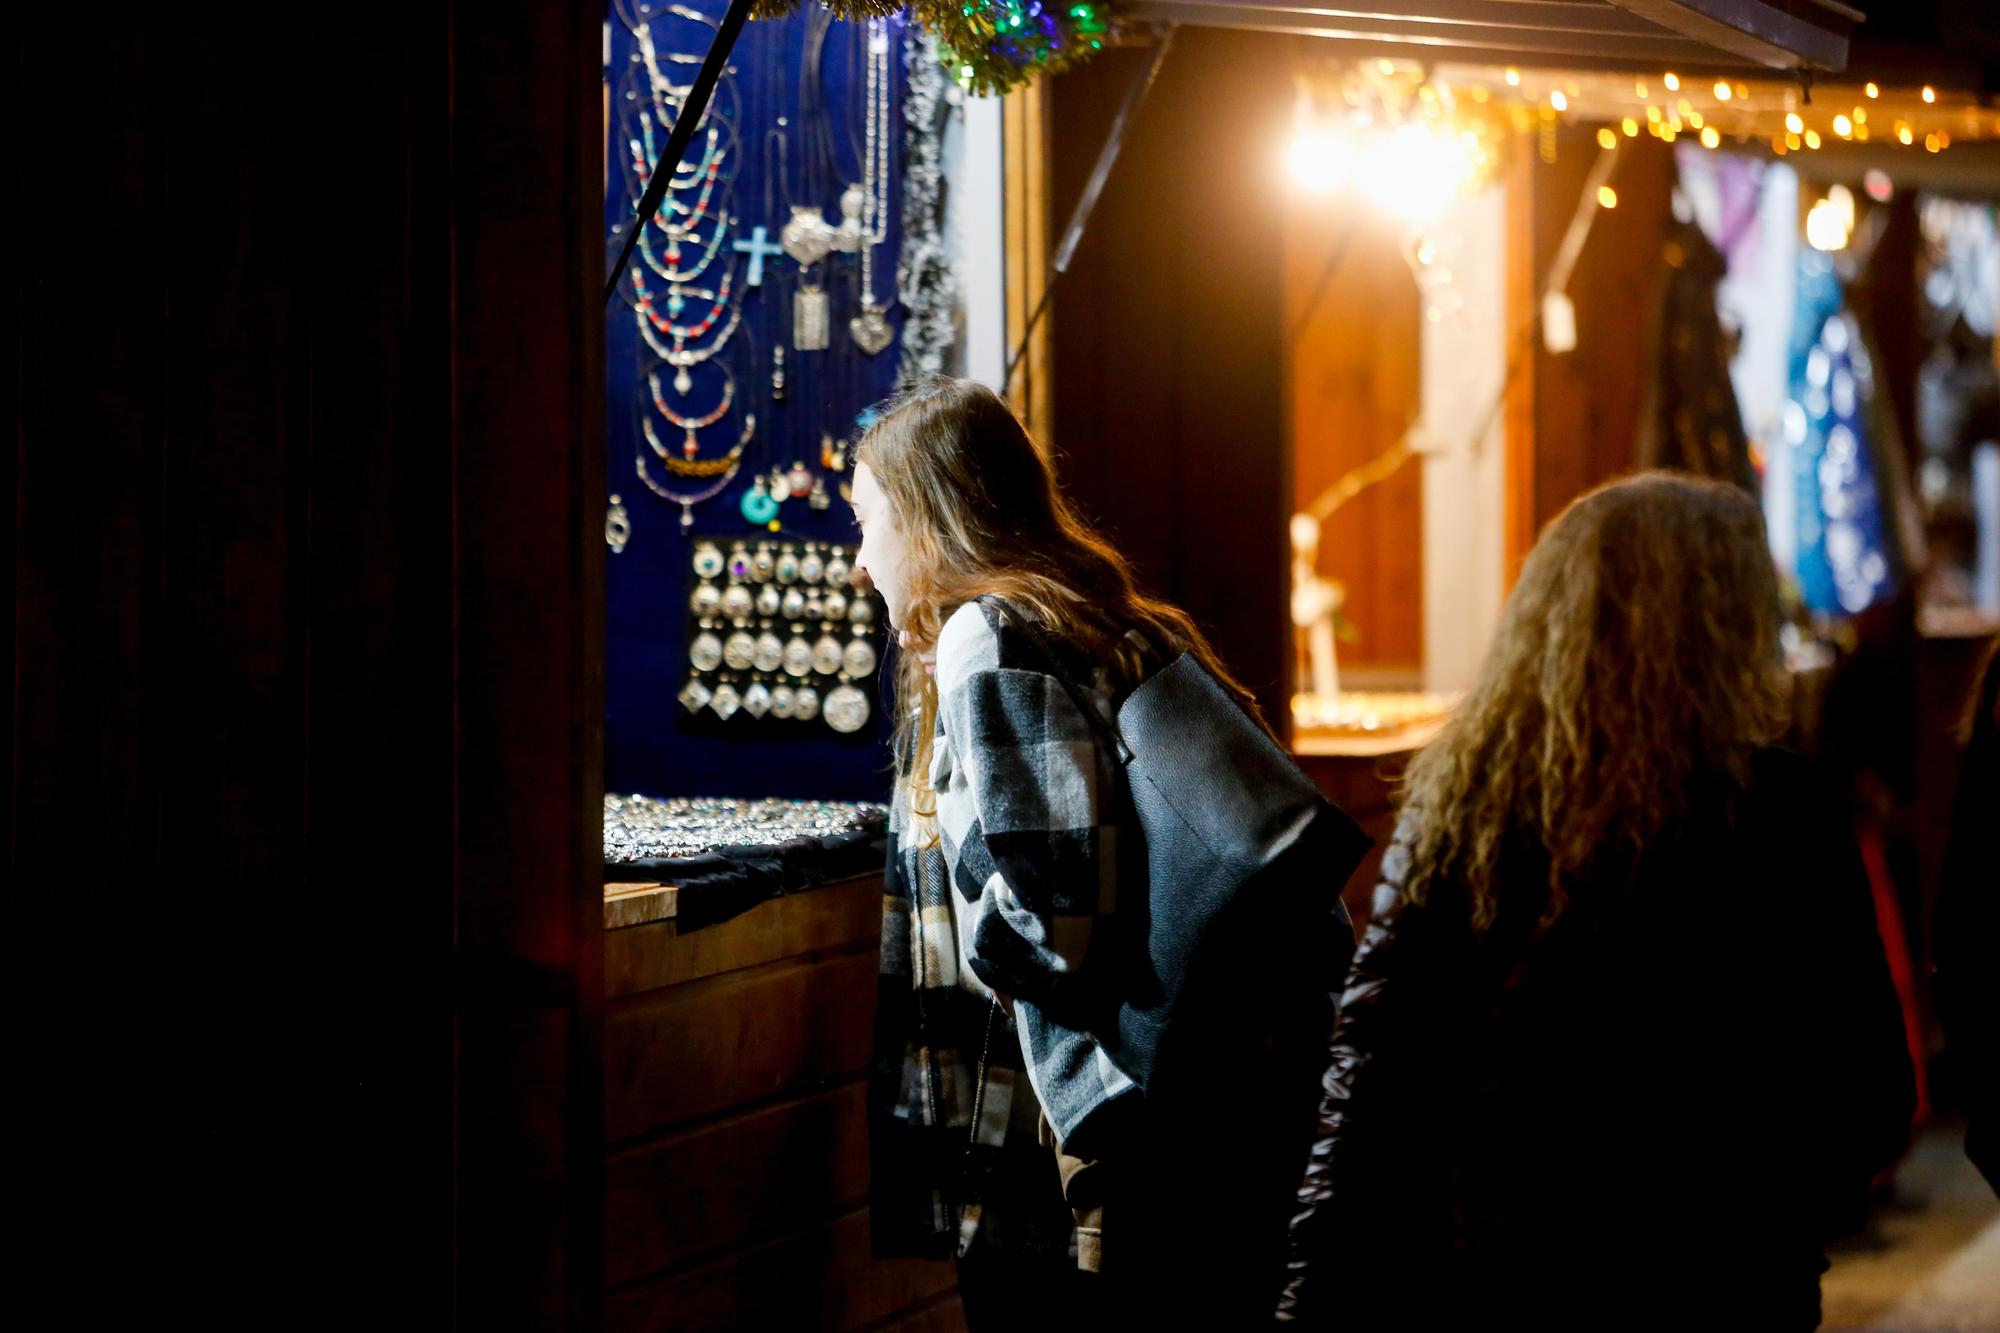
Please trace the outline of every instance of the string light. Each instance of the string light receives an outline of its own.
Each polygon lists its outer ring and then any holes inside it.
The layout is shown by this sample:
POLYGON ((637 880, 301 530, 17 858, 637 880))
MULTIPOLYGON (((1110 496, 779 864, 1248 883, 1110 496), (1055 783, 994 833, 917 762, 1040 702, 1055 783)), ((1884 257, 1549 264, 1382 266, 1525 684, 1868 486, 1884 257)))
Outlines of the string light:
POLYGON ((1879 97, 1880 90, 1878 85, 1875 82, 1871 81, 1865 84, 1864 90, 1866 97, 1872 100, 1879 97))
POLYGON ((1598 129, 1596 137, 1601 148, 1608 150, 1614 148, 1617 143, 1617 136, 1614 131, 1607 127, 1598 129))
POLYGON ((1807 130, 1803 138, 1808 149, 1817 150, 1821 145, 1821 138, 1816 130, 1807 130))
POLYGON ((1698 111, 1689 111, 1687 114, 1687 122, 1689 126, 1697 130, 1703 129, 1704 119, 1698 111))
POLYGON ((1802 133, 1804 129, 1803 119, 1796 112, 1787 112, 1784 122, 1787 130, 1790 134, 1796 135, 1802 133))
POLYGON ((1638 133, 1638 122, 1633 118, 1628 116, 1621 121, 1621 128, 1626 137, 1636 137, 1638 133))
POLYGON ((1832 124, 1835 133, 1843 138, 1851 137, 1853 129, 1853 122, 1846 114, 1839 114, 1834 117, 1832 124))
POLYGON ((1635 91, 1637 98, 1643 101, 1649 97, 1649 90, 1647 84, 1641 80, 1635 83, 1635 91))
POLYGON ((1898 121, 1896 129, 1896 136, 1901 143, 1907 146, 1914 142, 1913 132, 1907 124, 1898 121))
POLYGON ((1664 74, 1663 82, 1665 87, 1670 91, 1677 91, 1680 86, 1680 82, 1676 74, 1672 72, 1668 72, 1664 74))
POLYGON ((1714 94, 1717 100, 1725 102, 1731 100, 1733 93, 1731 86, 1725 81, 1718 81, 1714 86, 1714 94))
POLYGON ((1518 87, 1521 82, 1521 76, 1518 69, 1510 67, 1504 71, 1504 80, 1509 86, 1518 87))
POLYGON ((1720 142, 1720 135, 1713 125, 1701 129, 1701 142, 1705 148, 1714 149, 1718 147, 1720 142))
POLYGON ((1925 85, 1921 90, 1921 96, 1923 101, 1927 104, 1933 104, 1936 100, 1936 93, 1934 88, 1929 85, 1925 85))
POLYGON ((1942 145, 1939 135, 1935 133, 1926 134, 1924 143, 1927 150, 1932 153, 1941 152, 1942 145))
POLYGON ((1560 90, 1555 90, 1550 93, 1550 105, 1558 112, 1566 111, 1568 106, 1568 100, 1565 94, 1560 90))
POLYGON ((1614 189, 1608 185, 1598 187, 1597 200, 1600 207, 1608 210, 1617 208, 1618 197, 1614 189))

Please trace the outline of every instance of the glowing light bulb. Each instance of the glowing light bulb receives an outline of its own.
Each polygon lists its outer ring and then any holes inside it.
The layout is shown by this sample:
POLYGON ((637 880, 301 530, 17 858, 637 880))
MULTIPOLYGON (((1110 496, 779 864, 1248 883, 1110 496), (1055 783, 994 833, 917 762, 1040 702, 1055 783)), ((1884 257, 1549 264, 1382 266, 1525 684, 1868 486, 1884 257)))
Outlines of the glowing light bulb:
POLYGON ((1670 91, 1677 91, 1680 86, 1680 82, 1676 74, 1672 72, 1666 72, 1663 78, 1664 86, 1670 91))
POLYGON ((1638 133, 1638 123, 1633 117, 1625 117, 1621 123, 1621 128, 1626 137, 1636 137, 1638 133))
POLYGON ((1807 130, 1803 138, 1808 149, 1817 150, 1821 145, 1821 138, 1816 130, 1807 130))
POLYGON ((1599 129, 1596 136, 1598 142, 1602 148, 1608 150, 1614 148, 1617 143, 1617 136, 1614 131, 1607 127, 1599 129))
POLYGON ((1787 112, 1784 121, 1787 131, 1792 134, 1799 134, 1803 132, 1804 126, 1802 118, 1796 112, 1787 112))
POLYGON ((1385 58, 1378 61, 1377 69, 1380 74, 1386 77, 1394 74, 1396 68, 1394 62, 1385 58))
POLYGON ((1614 189, 1608 185, 1599 187, 1597 194, 1597 201, 1600 207, 1608 210, 1617 208, 1618 198, 1614 189))
POLYGON ((1925 146, 1928 151, 1934 153, 1941 151, 1942 145, 1938 134, 1930 133, 1925 136, 1925 146))
POLYGON ((1293 140, 1289 156, 1290 167, 1295 180, 1312 193, 1332 193, 1347 186, 1353 179, 1356 155, 1354 144, 1343 136, 1321 130, 1302 132, 1293 140))
POLYGON ((1827 252, 1838 251, 1847 245, 1849 233, 1837 208, 1830 200, 1822 199, 1812 205, 1808 212, 1805 229, 1808 242, 1816 249, 1827 252))
POLYGON ((1510 86, 1519 87, 1521 80, 1519 70, 1511 67, 1505 70, 1504 75, 1505 82, 1510 86))
POLYGON ((1558 112, 1566 111, 1568 106, 1568 100, 1565 94, 1560 90, 1550 92, 1550 105, 1558 112))
POLYGON ((1714 94, 1717 100, 1725 102, 1731 100, 1733 93, 1731 86, 1725 81, 1718 81, 1714 86, 1714 94))
POLYGON ((1936 94, 1935 90, 1932 86, 1926 85, 1921 90, 1921 96, 1923 101, 1927 104, 1935 103, 1936 99, 1936 94))
POLYGON ((1700 137, 1702 145, 1706 148, 1713 149, 1719 146, 1721 136, 1714 126, 1708 126, 1702 129, 1700 137))
POLYGON ((1844 138, 1851 136, 1853 129, 1853 122, 1846 114, 1839 114, 1834 117, 1832 125, 1836 134, 1844 138))
POLYGON ((1879 87, 1875 82, 1871 81, 1866 83, 1864 88, 1865 96, 1870 99, 1875 99, 1879 97, 1880 91, 1879 87))
POLYGON ((1908 125, 1899 123, 1896 130, 1897 139, 1904 145, 1911 145, 1914 141, 1913 133, 1908 125))
POLYGON ((1635 92, 1637 97, 1641 100, 1646 100, 1649 96, 1649 92, 1647 84, 1643 81, 1635 82, 1635 92))

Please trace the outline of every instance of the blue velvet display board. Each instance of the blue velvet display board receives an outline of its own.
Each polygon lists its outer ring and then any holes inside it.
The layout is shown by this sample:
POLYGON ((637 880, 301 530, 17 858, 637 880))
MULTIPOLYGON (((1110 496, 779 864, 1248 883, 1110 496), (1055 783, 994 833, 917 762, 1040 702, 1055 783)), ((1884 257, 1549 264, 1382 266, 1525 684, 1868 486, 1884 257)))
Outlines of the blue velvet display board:
MULTIPOLYGON (((689 328, 716 312, 710 331, 685 345, 709 347, 740 308, 741 322, 712 361, 689 367, 690 391, 675 394, 674 370, 641 335, 636 285, 627 277, 607 310, 607 415, 610 493, 619 497, 631 528, 628 541, 607 555, 606 790, 649 794, 880 801, 890 787, 887 743, 895 656, 876 634, 884 665, 868 688, 875 709, 867 727, 843 738, 825 724, 689 715, 676 697, 689 677, 687 634, 691 557, 698 540, 757 539, 859 543, 842 489, 852 473, 822 468, 824 439, 854 441, 858 414, 892 390, 900 357, 896 343, 872 357, 862 352, 847 330, 861 297, 858 256, 835 252, 816 269, 831 300, 831 346, 806 352, 793 347, 793 302, 802 269, 785 253, 764 255, 760 285, 750 285, 753 256, 734 249, 761 225, 772 245, 795 205, 810 203, 838 223, 841 191, 863 178, 867 27, 833 22, 819 43, 817 103, 807 65, 816 6, 786 18, 748 23, 674 192, 685 208, 699 207, 705 161, 717 166, 706 217, 730 214, 728 233, 706 269, 689 279, 677 323, 689 328), (647 377, 652 372, 679 413, 704 415, 722 400, 725 368, 735 386, 729 412, 699 431, 699 457, 724 458, 754 412, 756 427, 733 478, 715 496, 694 505, 692 532, 682 531, 682 506, 658 495, 634 474, 638 465, 676 494, 701 493, 720 481, 672 475, 660 466, 641 426, 650 420, 657 440, 678 450, 686 430, 659 415, 647 377), (823 479, 833 504, 815 511, 805 499, 786 499, 773 525, 752 525, 739 507, 754 478, 796 463, 823 479), (775 401, 771 381, 777 347, 783 347, 785 392, 775 401), (717 300, 726 273, 731 299, 717 300)), ((616 0, 608 23, 606 228, 614 253, 641 189, 631 144, 646 138, 640 112, 652 119, 654 151, 666 141, 653 84, 639 31, 650 37, 653 66, 670 86, 689 84, 715 30, 687 14, 720 18, 721 0, 686 6, 616 0)), ((899 196, 906 29, 890 21, 887 235, 874 249, 873 297, 899 323, 893 302, 901 227, 899 196)), ((661 315, 671 286, 651 264, 691 274, 704 253, 699 244, 668 261, 664 233, 649 226, 650 262, 633 255, 661 315)))

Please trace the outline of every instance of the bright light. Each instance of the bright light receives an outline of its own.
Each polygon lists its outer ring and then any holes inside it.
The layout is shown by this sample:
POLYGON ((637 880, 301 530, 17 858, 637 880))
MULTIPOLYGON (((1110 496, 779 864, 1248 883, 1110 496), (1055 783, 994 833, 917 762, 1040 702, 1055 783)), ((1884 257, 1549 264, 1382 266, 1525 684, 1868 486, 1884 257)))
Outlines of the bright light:
POLYGON ((1385 77, 1392 76, 1396 71, 1396 67, 1393 61, 1385 58, 1378 61, 1377 67, 1380 74, 1385 77))
POLYGON ((1799 150, 1802 146, 1802 140, 1798 134, 1788 132, 1784 137, 1784 141, 1788 149, 1795 151, 1799 150))
POLYGON ((1844 184, 1835 184, 1829 188, 1826 198, 1826 202, 1840 220, 1842 227, 1851 233, 1856 223, 1856 207, 1853 193, 1844 184))
POLYGON ((1844 138, 1851 136, 1853 129, 1853 122, 1847 115, 1839 114, 1834 117, 1832 124, 1836 134, 1844 138))
POLYGON ((1923 101, 1928 104, 1935 103, 1936 99, 1936 94, 1935 90, 1932 86, 1926 85, 1921 90, 1921 96, 1923 101))
POLYGON ((1614 131, 1607 127, 1598 130, 1596 137, 1601 148, 1608 150, 1614 148, 1617 143, 1617 136, 1614 131))
POLYGON ((1705 148, 1714 149, 1718 147, 1720 142, 1720 135, 1714 126, 1708 126, 1702 129, 1700 137, 1702 143, 1705 148))
POLYGON ((1856 106, 1853 111, 1852 116, 1853 123, 1858 126, 1867 124, 1867 113, 1864 107, 1856 106))
POLYGON ((1896 132, 1898 140, 1905 145, 1911 145, 1914 141, 1913 133, 1908 125, 1899 123, 1896 132))
POLYGON ((1521 80, 1521 76, 1518 69, 1509 67, 1504 72, 1504 78, 1506 83, 1510 86, 1519 87, 1521 80))
POLYGON ((1725 81, 1718 81, 1714 86, 1714 94, 1717 100, 1725 102, 1731 100, 1733 93, 1731 86, 1725 81))
POLYGON ((1680 82, 1676 74, 1670 72, 1664 74, 1663 82, 1666 88, 1670 91, 1677 91, 1680 86, 1680 82))
POLYGON ((1643 81, 1639 81, 1635 85, 1636 96, 1641 100, 1646 100, 1649 96, 1648 86, 1643 81))
POLYGON ((1568 100, 1565 94, 1560 90, 1550 92, 1550 105, 1558 112, 1566 111, 1568 106, 1568 100))
POLYGON ((1871 81, 1865 84, 1864 92, 1867 98, 1871 99, 1875 99, 1879 97, 1880 91, 1879 87, 1875 82, 1871 81))
POLYGON ((1807 130, 1804 136, 1805 145, 1810 149, 1817 150, 1821 145, 1821 138, 1816 130, 1807 130))
POLYGON ((1704 124, 1704 119, 1698 111, 1689 111, 1687 118, 1687 123, 1693 128, 1697 130, 1701 129, 1704 124))
POLYGON ((1638 133, 1638 125, 1636 120, 1630 117, 1625 117, 1621 124, 1622 131, 1628 137, 1636 137, 1638 133))
POLYGON ((1613 188, 1607 185, 1599 187, 1597 194, 1597 200, 1600 207, 1606 209, 1615 209, 1618 202, 1617 194, 1613 188))
POLYGON ((1802 118, 1796 113, 1788 112, 1785 118, 1785 125, 1788 132, 1792 134, 1798 134, 1803 133, 1804 125, 1802 118))
POLYGON ((1324 131, 1307 131, 1299 134, 1293 141, 1290 152, 1290 167, 1297 182, 1314 193, 1331 193, 1346 187, 1354 178, 1356 153, 1353 144, 1343 136, 1324 131))
POLYGON ((1808 242, 1816 249, 1829 252, 1844 249, 1848 242, 1849 228, 1844 224, 1838 208, 1830 199, 1822 199, 1811 206, 1806 219, 1806 234, 1808 242))
POLYGON ((1421 225, 1438 219, 1462 188, 1474 180, 1479 165, 1467 144, 1457 136, 1434 133, 1422 125, 1405 123, 1387 134, 1375 137, 1361 149, 1353 177, 1361 191, 1381 207, 1411 225, 1421 225))
POLYGON ((1894 189, 1892 180, 1887 173, 1878 169, 1871 169, 1864 174, 1864 188, 1869 197, 1879 203, 1888 201, 1893 197, 1894 189))
POLYGON ((1935 153, 1941 151, 1943 145, 1938 134, 1931 133, 1926 135, 1925 146, 1928 151, 1935 153))
POLYGON ((1649 122, 1656 125, 1662 122, 1662 114, 1659 107, 1650 104, 1646 109, 1646 114, 1649 122))

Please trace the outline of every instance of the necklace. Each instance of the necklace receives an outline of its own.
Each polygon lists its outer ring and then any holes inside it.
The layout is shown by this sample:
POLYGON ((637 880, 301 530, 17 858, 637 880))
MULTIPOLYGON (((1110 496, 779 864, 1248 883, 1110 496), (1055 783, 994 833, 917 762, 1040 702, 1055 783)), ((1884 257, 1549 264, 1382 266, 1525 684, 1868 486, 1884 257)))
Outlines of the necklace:
POLYGON ((738 469, 738 462, 732 461, 725 472, 712 485, 698 492, 687 494, 677 493, 655 481, 647 471, 643 457, 635 453, 635 470, 638 477, 647 488, 662 499, 681 506, 680 530, 685 537, 694 524, 693 506, 721 495, 733 479, 738 469))
MULTIPOLYGON (((718 215, 709 240, 699 261, 691 269, 679 270, 671 268, 681 260, 681 237, 669 237, 665 262, 653 254, 649 234, 642 228, 638 247, 644 261, 656 274, 670 283, 679 284, 690 282, 701 276, 714 260, 734 220, 728 213, 718 215)), ((741 253, 744 242, 738 241, 735 250, 741 253)), ((699 237, 688 237, 698 243, 699 237)))
POLYGON ((714 291, 674 286, 669 289, 667 302, 668 316, 662 317, 654 308, 653 298, 640 267, 634 266, 629 272, 638 295, 637 308, 656 329, 673 337, 677 344, 702 338, 718 321, 724 309, 730 305, 734 270, 733 262, 725 271, 719 289, 714 291), (690 295, 712 303, 708 315, 694 325, 684 326, 673 323, 671 317, 678 314, 685 306, 685 298, 690 295))
MULTIPOLYGON (((748 414, 737 441, 727 453, 716 459, 702 460, 693 457, 675 458, 672 450, 659 440, 650 420, 641 415, 642 432, 648 443, 667 469, 677 475, 696 477, 714 476, 725 471, 733 474, 744 451, 755 434, 756 420, 755 414, 748 414)), ((694 439, 691 431, 689 441, 694 439)))
POLYGON ((677 367, 678 372, 674 381, 676 391, 684 395, 691 391, 692 381, 686 372, 688 367, 700 364, 714 356, 729 340, 739 326, 742 318, 741 306, 732 308, 729 321, 713 342, 704 347, 691 350, 684 349, 681 340, 677 338, 672 349, 662 345, 644 312, 634 311, 637 327, 644 341, 662 360, 677 367))
POLYGON ((887 348, 896 335, 886 319, 886 308, 875 304, 873 281, 873 249, 887 237, 887 129, 890 87, 888 26, 885 20, 874 20, 869 24, 866 87, 865 153, 862 216, 859 236, 861 297, 859 313, 849 320, 850 337, 864 354, 873 357, 887 348))
POLYGON ((656 371, 649 371, 646 377, 656 409, 670 422, 686 431, 684 454, 690 459, 694 458, 698 449, 696 434, 698 430, 714 424, 730 411, 736 388, 734 379, 722 362, 716 362, 724 377, 724 390, 719 404, 708 413, 700 416, 684 416, 675 412, 668 404, 656 371))

